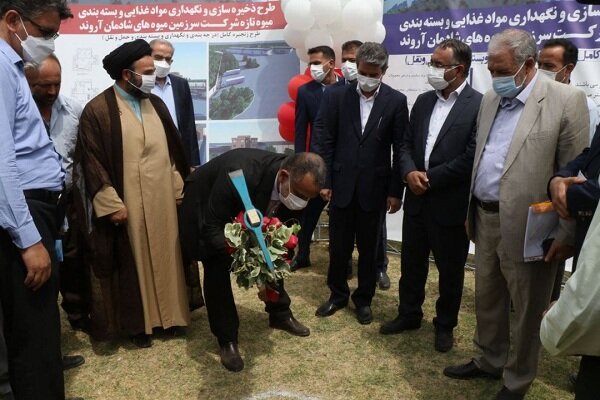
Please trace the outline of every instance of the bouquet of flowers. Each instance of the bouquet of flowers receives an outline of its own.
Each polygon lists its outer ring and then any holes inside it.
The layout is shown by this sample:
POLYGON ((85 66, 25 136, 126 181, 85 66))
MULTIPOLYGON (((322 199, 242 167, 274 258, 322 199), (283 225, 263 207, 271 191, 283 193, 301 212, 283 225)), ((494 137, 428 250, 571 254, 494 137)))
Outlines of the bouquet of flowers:
POLYGON ((279 293, 272 289, 269 285, 290 275, 290 271, 288 251, 295 248, 298 242, 296 235, 300 229, 299 225, 286 226, 277 218, 263 217, 262 231, 273 266, 273 271, 268 267, 261 249, 253 236, 249 231, 244 221, 244 213, 242 210, 233 222, 226 224, 224 230, 227 251, 232 255, 231 271, 235 274, 238 286, 247 289, 256 285, 259 289, 259 299, 266 301, 277 301, 279 293))

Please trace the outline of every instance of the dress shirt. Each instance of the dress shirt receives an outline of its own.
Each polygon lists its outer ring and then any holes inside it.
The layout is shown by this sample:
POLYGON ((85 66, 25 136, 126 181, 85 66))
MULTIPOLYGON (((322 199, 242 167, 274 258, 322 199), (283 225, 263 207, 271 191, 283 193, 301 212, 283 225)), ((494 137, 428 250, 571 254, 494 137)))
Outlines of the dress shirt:
POLYGON ((541 324, 540 333, 541 342, 551 355, 579 355, 600 356, 600 341, 597 336, 600 331, 600 283, 598 279, 600 271, 600 265, 597 261, 600 257, 600 210, 597 208, 588 231, 580 253, 575 273, 568 279, 558 301, 551 308, 544 317, 541 324))
POLYGON ((494 121, 490 130, 479 164, 475 179, 473 191, 474 196, 483 201, 499 201, 500 195, 500 179, 503 173, 505 162, 513 137, 526 102, 534 87, 538 77, 537 71, 529 84, 513 99, 507 98, 502 98, 494 121))
POLYGON ((586 97, 587 103, 590 119, 590 139, 589 144, 591 145, 597 126, 600 122, 600 117, 598 111, 598 107, 594 100, 593 101, 590 97, 586 97))
POLYGON ((48 135, 38 108, 34 101, 24 74, 22 58, 4 41, 0 39, 0 201, 0 227, 8 232, 16 246, 20 248, 27 248, 39 242, 41 238, 32 218, 23 194, 23 190, 36 189, 44 189, 54 191, 61 191, 64 177, 59 156, 54 149, 54 145, 48 135))
POLYGON ((362 92, 359 85, 357 85, 356 89, 359 96, 360 101, 361 123, 361 133, 363 133, 372 109, 375 99, 379 92, 381 85, 378 86, 378 87, 372 96, 367 98, 362 92))
POLYGON ((177 115, 171 81, 169 76, 167 75, 165 83, 162 88, 157 82, 151 92, 161 98, 166 105, 168 109, 175 126, 179 129, 178 124, 177 115))
POLYGON ((77 137, 79 121, 82 111, 82 107, 79 103, 72 99, 59 94, 52 107, 51 119, 49 129, 50 135, 54 143, 56 150, 62 158, 62 163, 65 174, 65 186, 68 191, 71 188, 72 182, 73 158, 77 137))
POLYGON ((129 105, 134 113, 138 118, 140 122, 142 122, 141 101, 140 99, 128 93, 115 83, 114 87, 117 92, 129 105))
POLYGON ((436 90, 436 94, 438 98, 435 105, 430 118, 428 134, 426 141, 425 155, 424 162, 426 171, 429 169, 429 159, 435 143, 442 127, 451 110, 462 91, 467 85, 466 79, 457 89, 449 94, 448 99, 444 98, 441 90, 436 90))

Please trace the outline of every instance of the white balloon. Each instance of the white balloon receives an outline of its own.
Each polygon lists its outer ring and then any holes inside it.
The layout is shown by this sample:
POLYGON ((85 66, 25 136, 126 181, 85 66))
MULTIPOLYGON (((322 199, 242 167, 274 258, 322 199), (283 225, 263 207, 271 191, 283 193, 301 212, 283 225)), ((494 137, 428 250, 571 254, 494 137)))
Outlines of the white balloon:
POLYGON ((294 48, 303 47, 305 40, 308 31, 302 31, 291 28, 288 23, 283 30, 283 37, 287 44, 294 48))
POLYGON ((348 41, 352 40, 356 40, 365 41, 361 37, 361 33, 350 31, 343 30, 332 33, 333 41, 333 47, 336 54, 341 56, 341 49, 343 44, 348 41))
POLYGON ((287 4, 289 4, 291 0, 281 0, 281 7, 282 11, 286 12, 285 11, 285 7, 286 9, 287 4))
POLYGON ((333 40, 331 36, 327 30, 317 29, 311 29, 307 34, 304 44, 304 48, 308 49, 319 46, 326 46, 333 47, 333 40))
POLYGON ((300 30, 300 31, 309 29, 314 24, 315 20, 311 12, 311 4, 309 0, 290 0, 286 6, 284 12, 285 19, 292 29, 300 30))
POLYGON ((365 0, 366 2, 370 4, 375 20, 380 21, 382 21, 381 20, 383 16, 383 5, 381 1, 382 0, 365 0))
POLYGON ((377 21, 377 22, 371 24, 366 28, 359 33, 360 39, 359 40, 366 42, 372 42, 381 43, 385 40, 386 32, 385 26, 381 22, 377 21))
POLYGON ((346 30, 352 31, 371 24, 376 18, 373 13, 370 3, 363 0, 351 0, 344 8, 342 12, 343 25, 346 30))
POLYGON ((309 62, 309 58, 306 49, 303 47, 299 47, 301 48, 296 48, 296 54, 299 59, 305 63, 307 63, 309 62))
POLYGON ((319 25, 321 26, 329 24, 335 21, 339 16, 342 10, 342 8, 339 0, 311 0, 311 10, 312 14, 319 25))

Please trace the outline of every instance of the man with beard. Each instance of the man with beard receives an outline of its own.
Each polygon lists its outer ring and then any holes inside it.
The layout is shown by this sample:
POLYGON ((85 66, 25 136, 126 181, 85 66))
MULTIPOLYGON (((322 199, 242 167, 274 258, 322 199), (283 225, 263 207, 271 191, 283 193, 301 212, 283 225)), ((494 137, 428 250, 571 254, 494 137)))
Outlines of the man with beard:
POLYGON ((189 325, 189 314, 177 223, 177 204, 182 198, 183 180, 189 172, 179 135, 166 106, 158 97, 149 94, 155 83, 155 68, 149 44, 142 39, 123 44, 103 59, 103 66, 116 83, 88 103, 80 120, 79 139, 76 151, 76 174, 82 173, 87 197, 92 205, 89 244, 91 252, 93 302, 91 316, 91 334, 101 339, 123 330, 129 334, 134 344, 140 347, 150 347, 153 328, 162 328, 175 335, 182 333, 181 327, 189 325))

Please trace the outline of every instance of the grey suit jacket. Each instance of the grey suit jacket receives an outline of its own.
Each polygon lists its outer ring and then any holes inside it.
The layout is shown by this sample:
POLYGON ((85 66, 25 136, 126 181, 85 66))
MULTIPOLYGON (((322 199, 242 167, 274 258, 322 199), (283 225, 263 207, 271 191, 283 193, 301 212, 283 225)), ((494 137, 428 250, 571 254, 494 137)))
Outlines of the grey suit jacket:
MULTIPOLYGON (((500 228, 501 238, 499 250, 515 261, 522 262, 525 232, 528 208, 533 203, 547 200, 547 182, 558 170, 576 157, 586 146, 589 139, 589 119, 585 93, 571 86, 555 82, 539 74, 531 93, 527 100, 509 148, 500 182, 500 228)), ((500 97, 492 89, 484 95, 479 112, 475 155, 471 185, 471 194, 481 158, 500 103, 500 97)), ((574 222, 561 220, 559 231, 555 239, 572 245, 574 238, 574 222)), ((476 245, 478 229, 484 228, 476 226, 474 215, 476 205, 471 200, 468 215, 468 234, 476 245)))

